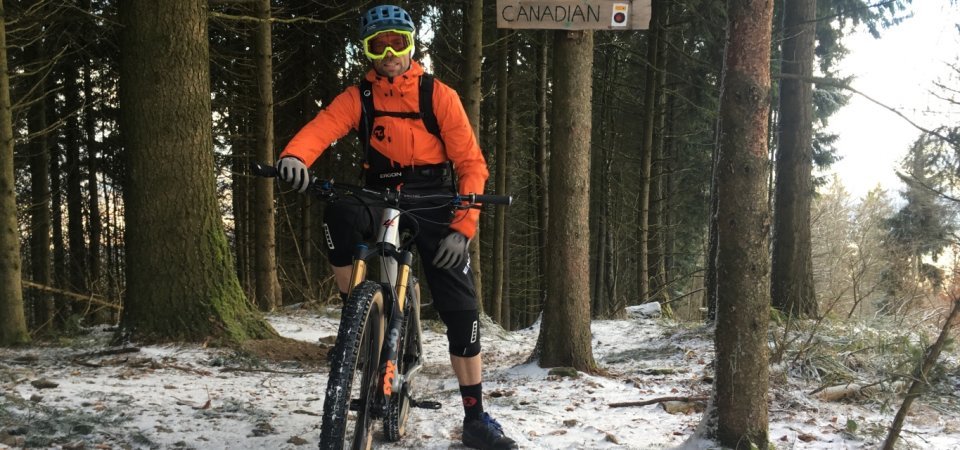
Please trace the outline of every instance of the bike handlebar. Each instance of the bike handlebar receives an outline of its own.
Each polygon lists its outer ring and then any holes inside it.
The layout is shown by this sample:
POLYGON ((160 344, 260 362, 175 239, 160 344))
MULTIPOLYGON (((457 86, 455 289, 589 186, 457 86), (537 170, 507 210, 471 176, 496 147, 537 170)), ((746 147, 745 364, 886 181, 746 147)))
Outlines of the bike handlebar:
MULTIPOLYGON (((382 190, 341 183, 335 183, 330 180, 322 180, 313 176, 307 190, 315 193, 320 196, 328 195, 338 190, 361 195, 390 203, 395 203, 401 201, 448 200, 454 205, 459 207, 486 204, 504 205, 508 206, 512 204, 512 196, 506 195, 478 194, 415 194, 387 188, 382 190)), ((274 178, 278 176, 276 167, 254 161, 251 165, 251 172, 258 177, 274 178)))

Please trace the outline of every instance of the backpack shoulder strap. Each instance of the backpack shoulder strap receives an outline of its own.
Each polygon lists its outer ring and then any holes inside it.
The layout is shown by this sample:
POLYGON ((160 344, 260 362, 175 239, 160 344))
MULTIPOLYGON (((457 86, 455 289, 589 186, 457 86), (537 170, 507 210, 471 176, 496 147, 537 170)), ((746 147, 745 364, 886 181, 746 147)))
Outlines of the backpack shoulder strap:
POLYGON ((373 121, 375 114, 372 92, 372 83, 365 78, 362 78, 359 84, 359 89, 361 105, 361 112, 358 130, 361 144, 367 149, 372 132, 373 126, 373 121))
POLYGON ((424 72, 419 81, 419 99, 420 117, 426 128, 430 133, 434 135, 442 142, 443 142, 438 121, 433 108, 434 78, 431 74, 424 72))

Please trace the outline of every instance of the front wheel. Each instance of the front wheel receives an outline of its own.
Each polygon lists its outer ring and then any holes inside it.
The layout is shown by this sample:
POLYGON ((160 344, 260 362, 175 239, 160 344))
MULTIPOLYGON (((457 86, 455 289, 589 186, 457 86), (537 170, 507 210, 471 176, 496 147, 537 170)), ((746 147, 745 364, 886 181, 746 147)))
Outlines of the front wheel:
POLYGON ((413 385, 413 377, 408 377, 416 367, 422 363, 422 337, 420 319, 420 293, 419 282, 412 277, 407 290, 407 297, 404 309, 403 333, 399 342, 398 363, 398 372, 402 378, 400 389, 391 396, 387 413, 384 422, 384 430, 386 439, 391 442, 399 441, 405 433, 405 426, 409 416, 410 404, 410 396, 413 385))
POLYGON ((384 336, 383 312, 384 300, 381 284, 371 281, 366 281, 352 290, 338 333, 336 351, 329 360, 331 365, 324 402, 321 430, 320 448, 325 450, 356 449, 372 449, 372 430, 375 418, 374 408, 376 404, 379 362, 384 336))

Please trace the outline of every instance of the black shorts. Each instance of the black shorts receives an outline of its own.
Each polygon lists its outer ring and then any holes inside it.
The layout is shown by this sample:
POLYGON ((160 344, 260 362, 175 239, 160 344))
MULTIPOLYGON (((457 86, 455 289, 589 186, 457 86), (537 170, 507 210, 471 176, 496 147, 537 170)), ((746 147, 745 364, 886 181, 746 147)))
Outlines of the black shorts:
MULTIPOLYGON (((424 271, 424 278, 432 295, 434 308, 439 311, 456 311, 477 309, 476 296, 469 256, 460 266, 449 269, 439 269, 432 264, 441 240, 451 232, 450 226, 454 211, 446 204, 418 206, 401 205, 401 229, 419 229, 414 239, 417 253, 424 271), (411 222, 415 217, 417 224, 415 228, 411 222)), ((323 228, 330 263, 337 268, 351 265, 357 243, 363 241, 370 242, 377 230, 375 226, 381 218, 381 210, 377 208, 367 208, 354 199, 345 199, 326 204, 323 228)))

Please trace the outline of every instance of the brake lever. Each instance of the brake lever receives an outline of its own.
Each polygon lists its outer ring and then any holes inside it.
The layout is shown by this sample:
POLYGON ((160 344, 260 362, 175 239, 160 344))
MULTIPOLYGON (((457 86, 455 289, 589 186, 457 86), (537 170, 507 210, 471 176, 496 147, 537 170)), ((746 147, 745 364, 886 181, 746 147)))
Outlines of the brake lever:
POLYGON ((332 188, 333 184, 332 180, 321 180, 315 176, 311 181, 310 186, 310 191, 317 197, 323 199, 337 199, 336 191, 332 188))

